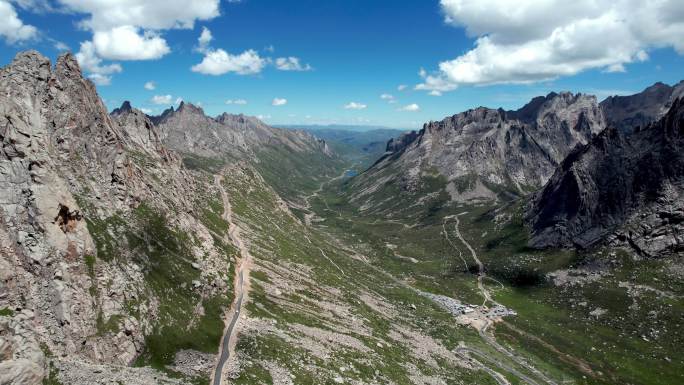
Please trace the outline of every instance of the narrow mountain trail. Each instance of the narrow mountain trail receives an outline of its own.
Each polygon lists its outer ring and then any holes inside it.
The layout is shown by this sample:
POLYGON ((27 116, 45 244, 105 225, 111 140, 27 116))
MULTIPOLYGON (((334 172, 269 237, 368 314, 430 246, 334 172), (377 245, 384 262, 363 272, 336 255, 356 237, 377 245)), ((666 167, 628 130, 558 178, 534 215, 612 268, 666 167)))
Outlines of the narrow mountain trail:
POLYGON ((243 302, 249 291, 249 277, 252 260, 251 256, 240 235, 240 228, 233 222, 232 213, 232 207, 225 189, 222 184, 223 176, 217 173, 214 177, 214 183, 221 193, 221 197, 224 208, 223 218, 229 225, 228 239, 238 248, 240 257, 235 270, 234 289, 234 301, 226 317, 226 325, 219 349, 219 355, 211 383, 214 385, 220 385, 223 383, 222 378, 222 373, 226 362, 234 355, 234 351, 236 344, 236 326, 240 318, 240 314, 243 302))
MULTIPOLYGON (((502 283, 495 279, 487 276, 484 267, 476 252, 473 248, 464 238, 459 230, 460 222, 458 215, 465 213, 449 216, 444 218, 444 225, 447 219, 454 218, 454 233, 461 243, 467 248, 478 267, 477 286, 484 299, 481 306, 486 309, 487 302, 495 306, 503 306, 492 298, 490 291, 484 283, 484 279, 489 279, 498 283, 503 287, 502 283)), ((493 319, 489 317, 484 317, 484 323, 478 328, 478 332, 482 339, 500 353, 506 356, 514 362, 528 370, 549 385, 557 385, 557 383, 549 378, 536 368, 497 342, 493 334, 487 333, 487 329, 494 323, 493 319)), ((501 362, 474 348, 466 347, 461 347, 459 353, 463 355, 468 352, 478 355, 493 363, 500 368, 507 371, 530 385, 539 385, 534 380, 501 362)), ((445 236, 453 248, 459 252, 459 256, 462 258, 461 252, 448 237, 448 232, 445 231, 445 236)))

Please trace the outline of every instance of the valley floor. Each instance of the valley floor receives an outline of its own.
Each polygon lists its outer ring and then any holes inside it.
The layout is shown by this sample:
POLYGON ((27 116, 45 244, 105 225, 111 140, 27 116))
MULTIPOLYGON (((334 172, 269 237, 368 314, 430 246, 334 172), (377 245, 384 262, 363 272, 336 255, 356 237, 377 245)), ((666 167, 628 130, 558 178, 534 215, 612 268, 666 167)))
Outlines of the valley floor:
MULTIPOLYGON (((392 304, 393 295, 382 295, 383 302, 403 309, 400 314, 415 323, 415 332, 427 334, 462 361, 457 370, 479 379, 473 382, 434 375, 447 383, 550 384, 672 384, 684 381, 684 362, 678 353, 683 341, 680 327, 684 314, 683 259, 679 257, 663 260, 644 260, 629 250, 599 249, 583 253, 564 251, 537 251, 526 248, 518 205, 448 205, 430 217, 417 217, 407 220, 400 215, 365 214, 346 202, 340 188, 345 179, 335 179, 313 195, 306 222, 312 224, 306 230, 339 247, 337 264, 351 270, 370 269, 377 273, 369 282, 356 272, 353 277, 364 285, 381 283, 381 276, 419 298, 392 304), (431 315, 420 314, 419 297, 429 300, 423 306, 434 307, 431 315), (435 317, 443 323, 439 331, 424 326, 436 322, 435 317)), ((387 383, 421 383, 416 381, 387 378, 387 383)), ((326 263, 325 258, 310 263, 326 263)), ((408 350, 425 348, 407 346, 408 350)), ((389 319, 390 324, 402 321, 389 319)))

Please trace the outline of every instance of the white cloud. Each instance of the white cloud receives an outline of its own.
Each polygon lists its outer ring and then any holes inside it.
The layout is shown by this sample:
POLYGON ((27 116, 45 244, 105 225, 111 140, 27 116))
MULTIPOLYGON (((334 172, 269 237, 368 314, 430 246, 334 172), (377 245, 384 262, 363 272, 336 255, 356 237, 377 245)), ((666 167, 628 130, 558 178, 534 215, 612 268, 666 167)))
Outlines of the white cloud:
POLYGON ((622 73, 626 72, 626 69, 623 63, 617 63, 609 66, 605 69, 605 72, 611 73, 622 72, 622 73))
POLYGON ((257 115, 257 118, 260 120, 267 120, 271 118, 271 115, 257 115))
MULTIPOLYGON (((158 105, 167 105, 174 104, 173 102, 173 98, 172 96, 167 94, 168 95, 156 95, 151 98, 151 102, 158 105)), ((182 100, 176 98, 176 103, 178 103, 182 100)))
POLYGON ((308 64, 304 65, 300 63, 300 59, 296 57, 281 57, 276 59, 275 63, 277 70, 288 71, 310 71, 314 69, 308 64))
POLYGON ((288 103, 287 99, 283 98, 274 98, 272 102, 272 105, 275 106, 282 106, 288 103))
POLYGON ((248 104, 246 100, 244 99, 235 99, 231 100, 226 100, 225 104, 230 105, 244 105, 248 104))
POLYGON ((146 114, 148 115, 152 113, 153 112, 152 109, 144 108, 141 107, 140 110, 141 111, 146 114))
POLYGON ((151 81, 149 81, 144 84, 144 88, 147 90, 154 90, 156 89, 156 85, 155 82, 151 81))
POLYGON ((23 22, 18 16, 18 15, 12 4, 4 0, 0 0, 0 37, 3 37, 10 45, 18 42, 30 40, 36 38, 38 34, 38 30, 33 26, 25 24, 23 22))
POLYGON ((361 110, 366 109, 368 105, 364 104, 355 102, 350 102, 344 106, 344 109, 361 110))
POLYGON ((413 103, 400 108, 398 111, 404 111, 411 112, 415 112, 420 110, 420 108, 417 104, 413 103))
POLYGON ((434 96, 441 96, 444 94, 441 91, 434 89, 429 92, 429 95, 434 96))
POLYGON ((94 83, 99 86, 107 86, 111 84, 111 76, 101 74, 97 73, 92 73, 88 75, 87 74, 87 78, 91 80, 94 83))
POLYGON ((95 54, 95 50, 91 41, 81 42, 80 50, 75 56, 82 70, 88 73, 88 77, 97 85, 109 85, 111 82, 111 75, 115 73, 119 73, 123 70, 118 63, 103 65, 101 59, 95 54))
POLYGON ((397 88, 398 91, 402 91, 406 89, 407 89, 408 86, 403 84, 401 86, 400 84, 397 88))
POLYGON ((193 72, 216 76, 225 74, 231 72, 242 75, 255 74, 261 72, 267 63, 267 60, 260 57, 256 51, 252 50, 248 50, 238 55, 232 55, 222 49, 213 50, 208 48, 203 59, 199 64, 195 65, 191 68, 193 72))
POLYGON ((393 104, 397 103, 397 101, 393 95, 386 93, 384 93, 380 95, 380 98, 387 101, 389 104, 393 104))
POLYGON ((589 69, 622 70, 626 64, 647 60, 649 48, 671 47, 684 55, 684 8, 679 0, 646 1, 636 0, 579 0, 575 1, 553 0, 522 0, 514 2, 503 0, 440 0, 448 23, 465 28, 467 34, 476 39, 474 48, 453 60, 441 62, 436 72, 420 74, 424 81, 415 89, 442 92, 454 90, 461 85, 480 85, 514 83, 529 83, 548 80, 563 76, 570 76, 589 69))
MULTIPOLYGON (((93 32, 92 40, 80 43, 82 51, 86 42, 89 52, 80 52, 82 57, 89 56, 99 67, 108 68, 100 65, 102 59, 117 60, 150 60, 159 59, 171 51, 161 32, 171 29, 192 29, 196 20, 209 20, 219 15, 219 0, 196 0, 189 2, 185 0, 57 0, 61 9, 78 14, 88 15, 78 23, 81 28, 93 32)), ((112 80, 108 74, 91 70, 90 78, 100 78, 108 83, 112 80)), ((32 4, 50 4, 42 0, 19 0, 28 7, 32 4)), ((118 71, 113 72, 121 72, 121 66, 116 64, 118 71)))
POLYGON ((275 51, 275 47, 273 45, 269 45, 269 46, 264 47, 264 51, 266 52, 273 53, 275 51))
POLYGON ((148 31, 143 33, 137 27, 129 26, 121 26, 105 31, 98 31, 94 33, 93 41, 97 54, 104 59, 117 60, 149 60, 158 59, 170 52, 170 49, 165 40, 155 32, 148 31))
POLYGON ((219 0, 195 0, 191 1, 183 0, 58 0, 68 9, 80 13, 88 14, 89 18, 82 21, 81 25, 88 29, 98 31, 108 30, 125 25, 138 27, 147 30, 157 31, 171 29, 192 29, 196 20, 208 20, 219 16, 219 0))
MULTIPOLYGON (((88 55, 100 63, 102 59, 117 60, 154 60, 162 57, 170 52, 169 46, 162 36, 163 32, 170 29, 192 29, 196 20, 209 20, 219 15, 219 0, 196 0, 189 2, 185 0, 56 0, 61 10, 88 15, 78 23, 81 28, 93 32, 92 40, 81 43, 81 50, 87 42, 90 52, 80 52, 82 57, 88 55)), ((110 75, 94 71, 88 76, 106 78, 107 83, 112 80, 110 75)), ((42 0, 19 0, 28 6, 32 4, 50 4, 42 0)), ((121 67, 117 64, 119 70, 114 72, 121 72, 121 67)))
POLYGON ((199 38, 198 39, 198 44, 197 51, 202 53, 206 52, 209 47, 209 43, 213 40, 213 36, 211 32, 208 28, 204 27, 203 27, 199 38))
POLYGON ((60 41, 55 40, 51 42, 53 42, 53 46, 56 50, 61 51, 66 51, 70 50, 70 47, 66 44, 60 41))

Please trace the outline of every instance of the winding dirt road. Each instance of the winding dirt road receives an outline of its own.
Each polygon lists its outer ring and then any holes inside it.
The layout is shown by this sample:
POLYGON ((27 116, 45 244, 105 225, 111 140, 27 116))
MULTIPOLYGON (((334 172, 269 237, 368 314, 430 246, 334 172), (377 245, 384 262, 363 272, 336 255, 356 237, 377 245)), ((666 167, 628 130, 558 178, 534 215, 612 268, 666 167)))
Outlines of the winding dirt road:
MULTIPOLYGON (((445 230, 445 235, 451 246, 459 252, 459 256, 462 260, 462 253, 448 237, 448 233, 445 228, 446 220, 452 218, 454 219, 454 232, 462 244, 467 248, 478 267, 477 286, 484 299, 481 307, 485 309, 488 302, 495 306, 503 306, 494 300, 483 281, 487 279, 493 280, 503 286, 500 282, 486 275, 483 264, 478 257, 476 252, 468 242, 464 238, 459 230, 460 221, 458 217, 461 214, 449 216, 444 218, 443 226, 445 230)), ((540 371, 498 343, 493 335, 487 332, 488 327, 493 324, 493 319, 485 316, 484 323, 478 328, 478 332, 482 339, 500 353, 506 356, 514 362, 528 370, 541 380, 550 385, 557 385, 557 383, 549 378, 540 371)), ((533 379, 525 375, 505 364, 489 356, 485 353, 474 348, 468 347, 460 347, 455 350, 461 355, 467 355, 467 353, 472 353, 484 358, 500 368, 507 371, 530 385, 539 385, 533 379)), ((490 368, 487 372, 491 374, 500 385, 500 373, 494 371, 490 368)), ((484 367, 483 363, 477 362, 484 367)))
POLYGON ((220 347, 219 355, 214 373, 211 381, 213 385, 222 385, 222 374, 225 364, 234 352, 236 341, 236 332, 235 328, 239 321, 242 304, 245 296, 247 295, 249 286, 249 276, 251 264, 251 256, 240 236, 240 228, 232 221, 232 208, 225 189, 222 184, 223 179, 222 175, 217 174, 213 176, 215 184, 221 193, 221 197, 224 208, 223 218, 229 225, 228 239, 239 249, 240 258, 235 271, 234 287, 235 299, 227 315, 226 320, 230 320, 225 328, 220 347))

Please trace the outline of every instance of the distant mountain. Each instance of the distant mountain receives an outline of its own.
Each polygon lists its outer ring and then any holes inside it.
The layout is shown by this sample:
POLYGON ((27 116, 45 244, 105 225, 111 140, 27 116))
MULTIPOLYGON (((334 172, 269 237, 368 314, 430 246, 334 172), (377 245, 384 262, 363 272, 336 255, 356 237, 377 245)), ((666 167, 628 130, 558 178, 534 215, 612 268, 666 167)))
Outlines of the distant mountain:
POLYGON ((546 186, 534 196, 527 213, 527 218, 532 230, 531 246, 540 247, 579 246, 584 248, 606 239, 619 243, 627 243, 642 254, 651 256, 684 251, 684 99, 676 99, 668 113, 657 122, 636 130, 629 136, 616 127, 610 127, 595 138, 586 146, 575 151, 567 157, 546 186))
POLYGON ((603 115, 594 96, 568 93, 552 93, 544 97, 538 97, 517 111, 507 111, 482 107, 464 112, 437 122, 428 122, 420 132, 407 133, 388 143, 387 153, 366 172, 354 181, 357 200, 383 189, 379 184, 396 183, 405 191, 414 191, 420 188, 424 176, 437 174, 443 179, 451 199, 457 201, 476 199, 496 199, 498 194, 505 191, 520 195, 533 191, 543 185, 550 177, 557 166, 575 146, 585 144, 605 127, 603 115))
POLYGON ((684 80, 675 86, 671 86, 658 82, 639 93, 628 96, 612 96, 605 99, 600 104, 606 118, 607 126, 617 127, 620 131, 627 133, 631 132, 634 128, 647 125, 652 122, 661 118, 670 108, 676 99, 684 96, 684 80))
POLYGON ((387 142, 402 132, 398 130, 384 128, 364 130, 357 129, 353 131, 341 128, 317 128, 306 127, 301 128, 319 138, 324 139, 331 147, 335 153, 356 165, 357 168, 364 169, 370 166, 385 153, 387 142))
POLYGON ((264 146, 283 146, 295 151, 321 151, 331 155, 325 142, 301 130, 287 130, 270 127, 255 117, 223 113, 216 117, 210 117, 205 114, 202 108, 189 103, 181 102, 177 109, 172 108, 165 110, 162 115, 150 118, 159 129, 162 141, 169 147, 181 153, 188 153, 208 157, 241 157, 253 155, 264 146))

